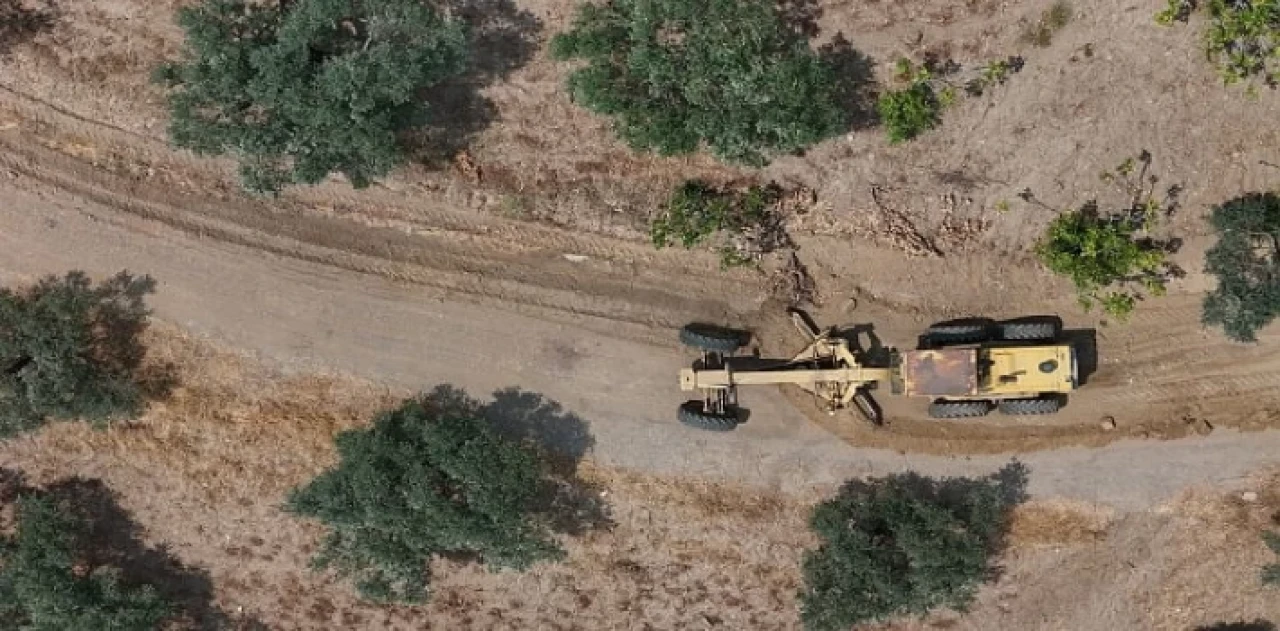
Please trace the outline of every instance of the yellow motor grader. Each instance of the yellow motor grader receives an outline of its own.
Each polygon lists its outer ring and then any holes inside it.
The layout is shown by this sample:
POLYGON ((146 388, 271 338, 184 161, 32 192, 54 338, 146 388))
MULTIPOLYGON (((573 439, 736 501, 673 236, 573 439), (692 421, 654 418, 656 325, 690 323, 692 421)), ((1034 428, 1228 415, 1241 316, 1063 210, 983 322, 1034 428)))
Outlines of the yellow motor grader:
POLYGON ((813 394, 830 413, 852 406, 873 423, 883 423, 883 413, 869 392, 886 382, 894 394, 930 398, 929 415, 934 418, 981 417, 995 410, 1012 415, 1050 414, 1059 411, 1067 394, 1078 386, 1079 372, 1076 349, 1062 337, 1061 325, 1055 320, 1033 319, 1002 322, 978 321, 933 325, 920 337, 918 349, 906 352, 888 351, 881 366, 863 365, 867 354, 855 351, 836 330, 820 331, 803 312, 791 311, 792 321, 809 344, 790 359, 764 359, 735 355, 748 340, 744 333, 703 325, 688 325, 680 331, 681 342, 702 352, 700 358, 680 373, 681 390, 701 392, 702 398, 682 404, 678 419, 688 426, 715 431, 730 431, 741 422, 736 388, 746 385, 795 385, 813 394))

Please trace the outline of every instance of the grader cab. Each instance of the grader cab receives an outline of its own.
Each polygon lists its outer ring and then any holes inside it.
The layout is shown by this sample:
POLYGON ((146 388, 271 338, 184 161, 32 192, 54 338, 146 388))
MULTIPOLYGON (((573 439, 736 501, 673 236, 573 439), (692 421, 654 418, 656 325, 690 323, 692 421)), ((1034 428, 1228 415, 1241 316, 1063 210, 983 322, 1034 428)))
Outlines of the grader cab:
POLYGON ((931 399, 928 410, 932 418, 960 418, 984 416, 994 409, 1009 415, 1048 414, 1059 411, 1067 394, 1078 386, 1076 350, 1062 339, 1061 327, 1056 321, 1041 319, 1002 322, 980 321, 935 325, 921 335, 917 350, 887 353, 879 366, 865 365, 871 359, 851 348, 850 342, 832 330, 822 332, 800 311, 791 312, 793 324, 810 343, 791 359, 764 359, 734 355, 746 342, 744 334, 706 326, 691 325, 681 330, 681 342, 701 351, 701 358, 680 373, 681 390, 701 392, 702 399, 685 402, 678 413, 682 424, 714 431, 730 431, 739 424, 738 386, 791 384, 813 394, 829 413, 852 406, 876 425, 883 423, 883 412, 870 393, 881 384, 889 385, 892 393, 931 399))

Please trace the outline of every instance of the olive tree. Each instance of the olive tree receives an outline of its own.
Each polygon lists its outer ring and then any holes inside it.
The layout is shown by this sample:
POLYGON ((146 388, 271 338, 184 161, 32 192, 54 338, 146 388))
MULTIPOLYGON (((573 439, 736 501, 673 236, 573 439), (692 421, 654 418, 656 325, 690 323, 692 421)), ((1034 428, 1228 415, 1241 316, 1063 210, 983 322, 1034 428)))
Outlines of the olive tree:
POLYGON ((250 190, 270 193, 289 183, 315 184, 334 171, 345 175, 357 189, 386 174, 404 158, 396 134, 425 122, 428 113, 419 94, 464 70, 468 56, 464 28, 420 0, 299 0, 267 3, 244 0, 208 0, 178 10, 178 19, 187 36, 182 60, 157 69, 157 79, 172 87, 170 137, 175 145, 209 155, 231 154, 239 159, 243 184, 250 190))

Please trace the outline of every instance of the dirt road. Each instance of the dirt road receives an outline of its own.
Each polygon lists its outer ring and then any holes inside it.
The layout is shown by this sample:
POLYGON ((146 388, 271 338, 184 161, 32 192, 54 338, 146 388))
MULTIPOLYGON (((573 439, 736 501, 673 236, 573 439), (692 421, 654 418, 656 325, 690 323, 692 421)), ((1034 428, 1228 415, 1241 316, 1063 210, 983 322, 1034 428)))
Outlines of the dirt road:
MULTIPOLYGON (((853 447, 811 424, 777 391, 762 389, 748 393, 753 419, 734 434, 711 435, 684 429, 671 418, 681 396, 674 384, 675 370, 686 360, 672 343, 655 344, 599 333, 600 323, 581 315, 583 326, 526 315, 473 300, 451 298, 442 291, 270 254, 210 238, 194 238, 158 223, 119 212, 18 176, 0 185, 0 268, 6 283, 73 268, 104 274, 123 268, 153 275, 161 282, 154 300, 158 315, 293 368, 332 368, 414 388, 447 382, 481 393, 512 385, 543 393, 588 420, 596 439, 594 456, 602 462, 641 469, 737 479, 786 490, 838 482, 849 476, 912 469, 935 474, 982 473, 1000 465, 1009 455, 951 458, 853 447)), ((1198 482, 1227 482, 1270 461, 1280 443, 1280 434, 1218 431, 1208 437, 1158 442, 1120 442, 1098 450, 1067 449, 1026 454, 1022 459, 1033 469, 1032 493, 1073 497, 1127 507, 1142 507, 1198 482)))

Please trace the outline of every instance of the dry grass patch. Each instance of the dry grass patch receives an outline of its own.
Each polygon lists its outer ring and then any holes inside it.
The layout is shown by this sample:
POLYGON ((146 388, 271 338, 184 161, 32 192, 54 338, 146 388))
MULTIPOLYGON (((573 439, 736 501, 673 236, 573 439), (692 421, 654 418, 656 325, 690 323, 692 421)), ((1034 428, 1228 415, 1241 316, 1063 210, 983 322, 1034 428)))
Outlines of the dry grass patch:
POLYGON ((1018 547, 1049 545, 1070 545, 1097 541, 1105 537, 1114 517, 1114 510, 1082 502, 1066 500, 1042 500, 1020 505, 1013 510, 1008 538, 1011 546, 1018 547))

